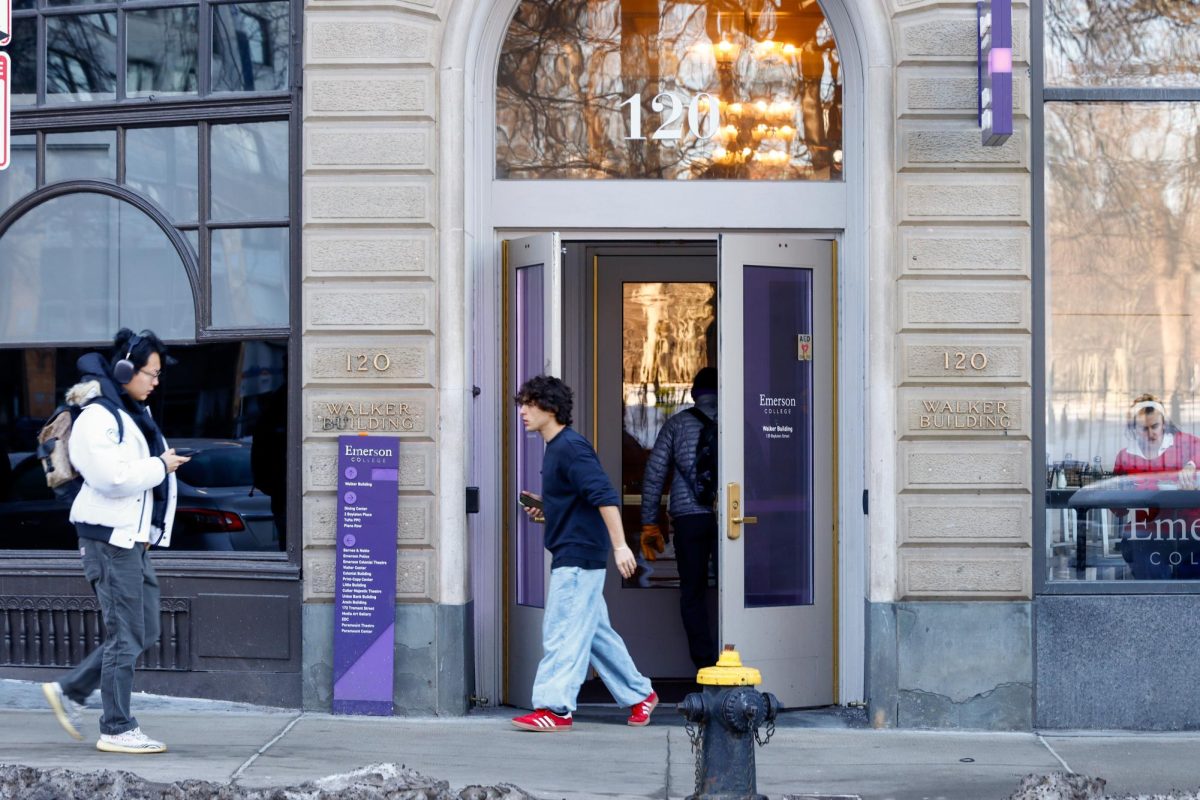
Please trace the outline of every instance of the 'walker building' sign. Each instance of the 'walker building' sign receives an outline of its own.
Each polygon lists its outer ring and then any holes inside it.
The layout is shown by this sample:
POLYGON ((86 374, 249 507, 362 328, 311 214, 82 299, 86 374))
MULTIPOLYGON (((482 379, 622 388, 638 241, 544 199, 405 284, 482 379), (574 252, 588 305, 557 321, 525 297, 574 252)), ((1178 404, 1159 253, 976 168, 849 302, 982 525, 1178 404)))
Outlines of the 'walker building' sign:
POLYGON ((1012 0, 981 0, 977 5, 978 33, 978 110, 983 146, 1000 146, 1011 136, 1013 129, 1012 66, 1012 0))

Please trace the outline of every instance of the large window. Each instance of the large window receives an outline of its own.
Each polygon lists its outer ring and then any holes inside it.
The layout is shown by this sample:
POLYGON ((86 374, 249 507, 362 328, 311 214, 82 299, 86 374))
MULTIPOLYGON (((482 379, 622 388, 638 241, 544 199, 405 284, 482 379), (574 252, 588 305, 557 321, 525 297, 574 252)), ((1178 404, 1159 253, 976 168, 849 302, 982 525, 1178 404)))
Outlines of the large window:
POLYGON ((104 350, 118 327, 151 328, 168 341, 177 363, 168 368, 150 404, 170 443, 199 451, 179 473, 180 498, 173 549, 275 552, 286 551, 286 482, 293 465, 287 454, 287 354, 295 346, 292 315, 297 203, 293 193, 298 101, 292 35, 301 10, 286 0, 259 2, 124 0, 14 0, 12 41, 6 48, 13 60, 12 167, 0 175, 0 550, 72 549, 75 545, 66 509, 53 500, 33 451, 35 433, 78 377, 74 361, 84 352, 104 350))
MULTIPOLYGON (((171 446, 196 449, 193 460, 179 469, 178 500, 171 548, 175 550, 277 552, 285 549, 286 489, 286 339, 171 346, 170 355, 179 362, 166 369, 148 404, 171 446)), ((68 507, 59 502, 47 486, 44 471, 35 454, 37 431, 78 378, 74 363, 88 348, 48 348, 0 349, 0 550, 29 549, 75 549, 77 542, 68 507)))
POLYGON ((1200 278, 1200 4, 1154 3, 1143 0, 1052 0, 1044 6, 1044 87, 1041 108, 1044 150, 1045 399, 1046 489, 1044 580, 1052 582, 1200 580, 1200 278))
POLYGON ((14 0, 12 42, 6 48, 13 59, 13 107, 205 97, 242 93, 287 93, 290 87, 291 4, 285 0, 249 3, 227 2, 83 2, 56 0, 14 0))
POLYGON ((523 0, 510 24, 501 54, 496 89, 496 177, 504 179, 585 178, 840 180, 842 172, 842 97, 839 55, 830 26, 816 0, 523 0))

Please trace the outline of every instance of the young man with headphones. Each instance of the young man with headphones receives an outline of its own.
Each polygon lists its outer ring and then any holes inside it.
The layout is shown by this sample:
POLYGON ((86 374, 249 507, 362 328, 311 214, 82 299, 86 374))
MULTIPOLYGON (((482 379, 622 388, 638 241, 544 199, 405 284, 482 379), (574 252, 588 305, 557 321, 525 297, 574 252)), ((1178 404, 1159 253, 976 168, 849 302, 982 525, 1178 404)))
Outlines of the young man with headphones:
POLYGON ((59 681, 42 684, 43 691, 60 724, 75 740, 84 738, 80 730, 84 701, 99 686, 103 708, 97 750, 133 754, 165 752, 167 746, 143 734, 129 707, 136 659, 159 640, 160 590, 149 555, 149 546, 169 546, 176 502, 176 469, 189 460, 169 447, 145 403, 159 383, 167 359, 166 348, 153 332, 122 329, 116 335, 111 359, 90 352, 76 362, 83 379, 67 392, 67 404, 84 407, 71 428, 69 460, 85 481, 69 512, 78 534, 84 573, 99 600, 106 631, 105 643, 59 681))

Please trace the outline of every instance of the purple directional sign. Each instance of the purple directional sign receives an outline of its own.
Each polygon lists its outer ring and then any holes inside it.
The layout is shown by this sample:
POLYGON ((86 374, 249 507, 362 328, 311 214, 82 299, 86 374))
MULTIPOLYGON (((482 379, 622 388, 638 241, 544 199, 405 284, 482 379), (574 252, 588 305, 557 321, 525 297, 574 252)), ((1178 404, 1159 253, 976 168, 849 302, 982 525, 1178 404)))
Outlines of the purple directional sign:
POLYGON ((981 0, 977 5, 978 33, 978 107, 982 144, 986 146, 998 146, 1003 144, 1013 133, 1012 52, 1012 0, 981 0))
POLYGON ((339 436, 338 441, 338 516, 334 627, 334 714, 392 715, 393 711, 394 633, 398 508, 399 437, 380 436, 339 436))

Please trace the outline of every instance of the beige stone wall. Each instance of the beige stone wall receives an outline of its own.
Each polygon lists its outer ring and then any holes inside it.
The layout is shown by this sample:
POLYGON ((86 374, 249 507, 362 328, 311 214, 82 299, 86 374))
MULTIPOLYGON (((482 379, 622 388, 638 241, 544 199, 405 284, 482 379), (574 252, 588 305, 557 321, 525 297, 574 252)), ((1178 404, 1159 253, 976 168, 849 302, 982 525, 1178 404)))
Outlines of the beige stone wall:
POLYGON ((333 601, 336 510, 336 435, 361 429, 401 437, 399 545, 396 596, 400 601, 436 601, 440 597, 436 519, 438 415, 436 135, 436 68, 442 25, 435 3, 397 2, 350 4, 332 0, 306 3, 303 158, 303 486, 305 599, 333 601))
POLYGON ((1027 72, 1029 16, 1027 3, 1014 7, 1014 134, 1002 147, 982 147, 976 119, 976 25, 974 4, 893 0, 893 30, 896 53, 896 227, 894 284, 896 332, 896 563, 897 599, 1015 599, 1032 597, 1031 486, 1031 400, 1030 161, 1027 72))

